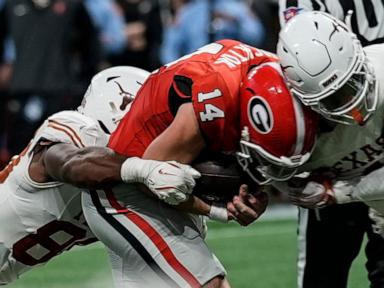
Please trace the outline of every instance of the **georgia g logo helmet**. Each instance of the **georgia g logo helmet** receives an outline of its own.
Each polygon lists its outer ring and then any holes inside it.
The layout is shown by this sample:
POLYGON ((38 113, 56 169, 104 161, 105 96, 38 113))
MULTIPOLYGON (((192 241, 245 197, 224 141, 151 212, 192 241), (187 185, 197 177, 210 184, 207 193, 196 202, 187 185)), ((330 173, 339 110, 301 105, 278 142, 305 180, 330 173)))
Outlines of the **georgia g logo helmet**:
POLYGON ((317 117, 315 113, 300 103, 289 91, 278 63, 266 63, 251 70, 242 84, 240 91, 240 126, 242 130, 240 145, 240 150, 237 154, 238 161, 245 171, 258 183, 265 183, 271 180, 283 181, 293 176, 297 168, 308 160, 315 144, 317 125, 317 117))
POLYGON ((78 108, 79 112, 96 120, 104 131, 109 134, 113 132, 122 118, 128 111, 131 105, 130 105, 140 88, 148 77, 150 73, 142 69, 128 66, 118 66, 106 69, 100 72, 93 77, 81 104, 78 108))
POLYGON ((273 126, 273 115, 268 103, 260 96, 253 96, 248 103, 248 116, 254 129, 255 129, 262 134, 266 134, 270 132, 273 126))

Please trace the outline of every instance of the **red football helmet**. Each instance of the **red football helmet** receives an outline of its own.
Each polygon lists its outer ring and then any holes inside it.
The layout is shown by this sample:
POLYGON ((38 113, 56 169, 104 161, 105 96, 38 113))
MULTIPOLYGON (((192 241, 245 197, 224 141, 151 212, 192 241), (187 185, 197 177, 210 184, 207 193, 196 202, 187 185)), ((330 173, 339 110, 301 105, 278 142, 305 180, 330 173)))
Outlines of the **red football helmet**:
POLYGON ((266 63, 251 70, 243 81, 240 93, 240 126, 242 130, 240 145, 241 152, 237 153, 238 161, 245 171, 259 184, 265 184, 272 180, 281 181, 287 180, 295 174, 297 167, 305 163, 309 158, 314 147, 317 129, 317 116, 309 108, 304 106, 296 99, 292 95, 287 87, 278 63, 266 63))

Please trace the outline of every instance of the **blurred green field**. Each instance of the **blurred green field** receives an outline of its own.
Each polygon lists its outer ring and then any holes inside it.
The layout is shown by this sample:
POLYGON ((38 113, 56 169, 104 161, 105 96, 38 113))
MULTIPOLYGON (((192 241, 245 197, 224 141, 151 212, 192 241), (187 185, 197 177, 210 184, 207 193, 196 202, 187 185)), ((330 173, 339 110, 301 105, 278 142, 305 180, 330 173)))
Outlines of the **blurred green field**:
MULTIPOLYGON (((223 225, 211 223, 208 238, 209 244, 227 269, 232 286, 236 288, 288 288, 296 286, 296 224, 294 220, 286 220, 284 221, 266 221, 258 222, 247 228, 240 227, 235 224, 223 225)), ((112 287, 111 275, 106 254, 100 243, 82 248, 77 248, 58 257, 45 266, 36 269, 28 273, 17 282, 7 287, 14 288, 107 288, 112 287)), ((360 254, 351 271, 349 288, 359 288, 368 287, 364 265, 364 256, 360 254)))

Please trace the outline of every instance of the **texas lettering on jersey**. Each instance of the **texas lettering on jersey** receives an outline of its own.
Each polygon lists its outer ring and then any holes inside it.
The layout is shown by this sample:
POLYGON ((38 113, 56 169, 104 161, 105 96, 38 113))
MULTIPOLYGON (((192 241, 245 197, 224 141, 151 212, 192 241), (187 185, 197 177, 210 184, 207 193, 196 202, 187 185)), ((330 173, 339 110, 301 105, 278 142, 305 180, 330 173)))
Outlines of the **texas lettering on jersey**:
POLYGON ((321 133, 317 140, 316 146, 311 157, 307 163, 300 167, 300 171, 314 171, 318 169, 330 169, 334 172, 335 176, 341 179, 351 179, 368 174, 384 165, 384 121, 384 69, 382 65, 383 59, 384 44, 366 46, 364 50, 375 72, 376 80, 378 84, 378 102, 376 110, 364 126, 344 125, 337 125, 332 131, 321 133))
POLYGON ((383 164, 377 161, 384 159, 384 135, 382 135, 376 139, 374 143, 368 144, 365 145, 343 157, 332 165, 332 169, 336 174, 341 176, 346 175, 354 171, 363 169, 361 174, 364 175, 368 174, 370 172, 383 166, 383 164))
POLYGON ((238 117, 238 99, 239 91, 242 80, 251 68, 266 62, 277 61, 277 56, 234 40, 222 40, 205 46, 194 52, 164 66, 153 72, 138 93, 130 111, 123 119, 110 139, 109 147, 122 154, 129 156, 141 156, 150 143, 168 127, 175 117, 177 110, 182 104, 192 102, 195 114, 209 150, 229 152, 235 150, 238 143, 240 129, 236 126, 238 117))

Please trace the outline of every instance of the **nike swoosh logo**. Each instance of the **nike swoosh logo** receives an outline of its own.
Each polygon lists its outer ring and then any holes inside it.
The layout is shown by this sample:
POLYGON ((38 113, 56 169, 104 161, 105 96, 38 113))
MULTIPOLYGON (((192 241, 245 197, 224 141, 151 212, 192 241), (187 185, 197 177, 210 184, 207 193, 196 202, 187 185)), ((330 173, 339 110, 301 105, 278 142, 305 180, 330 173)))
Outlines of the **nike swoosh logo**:
POLYGON ((164 175, 177 176, 177 175, 170 173, 167 172, 162 169, 161 168, 158 172, 159 174, 164 175))

